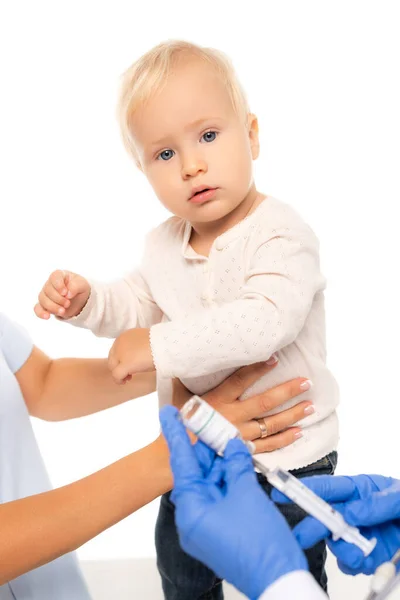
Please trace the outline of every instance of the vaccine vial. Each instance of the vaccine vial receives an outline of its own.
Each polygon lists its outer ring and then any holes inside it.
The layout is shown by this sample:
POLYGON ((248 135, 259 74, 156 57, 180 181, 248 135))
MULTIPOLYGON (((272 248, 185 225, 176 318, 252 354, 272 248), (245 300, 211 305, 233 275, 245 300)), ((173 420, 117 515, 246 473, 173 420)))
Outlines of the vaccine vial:
MULTIPOLYGON (((241 439, 240 431, 237 428, 199 396, 194 395, 185 403, 180 412, 182 420, 185 426, 191 431, 204 443, 215 451, 218 455, 222 456, 227 445, 230 440, 237 438, 241 439)), ((250 442, 244 442, 252 453, 254 450, 254 445, 250 442)))

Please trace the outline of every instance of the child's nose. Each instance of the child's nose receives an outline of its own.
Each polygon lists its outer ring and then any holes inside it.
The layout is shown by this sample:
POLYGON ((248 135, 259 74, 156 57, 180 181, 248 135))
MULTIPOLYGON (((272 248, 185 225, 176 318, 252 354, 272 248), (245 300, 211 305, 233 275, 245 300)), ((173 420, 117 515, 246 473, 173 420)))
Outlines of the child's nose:
POLYGON ((201 158, 197 156, 188 156, 183 159, 182 164, 182 178, 185 179, 193 178, 200 173, 207 173, 207 165, 205 161, 201 158))

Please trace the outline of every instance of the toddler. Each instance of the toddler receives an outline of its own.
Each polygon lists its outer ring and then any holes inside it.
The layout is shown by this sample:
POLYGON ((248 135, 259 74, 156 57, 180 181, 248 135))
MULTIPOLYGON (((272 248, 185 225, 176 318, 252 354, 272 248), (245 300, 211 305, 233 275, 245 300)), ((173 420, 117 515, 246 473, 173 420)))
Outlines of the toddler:
MULTIPOLYGON (((277 367, 248 390, 246 395, 262 392, 273 385, 298 376, 310 377, 304 388, 307 399, 314 400, 309 416, 302 422, 302 433, 292 445, 257 457, 268 466, 280 465, 298 476, 333 472, 336 464, 338 390, 334 379, 326 366, 324 295, 325 280, 320 271, 318 241, 311 229, 291 207, 256 190, 251 164, 259 155, 258 121, 250 111, 245 95, 227 58, 221 52, 184 42, 162 43, 140 58, 124 75, 119 111, 124 144, 164 205, 174 216, 148 234, 141 268, 115 284, 96 283, 69 272, 54 272, 40 294, 36 314, 45 319, 52 313, 76 326, 85 327, 97 335, 115 338, 108 362, 116 380, 122 382, 137 372, 156 369, 160 404, 171 402, 172 378, 179 378, 190 391, 202 395, 243 365, 277 358, 277 367)), ((187 556, 180 548, 174 522, 174 510, 168 494, 162 498, 156 531, 158 563, 167 600, 222 599, 222 583, 202 564, 187 556)), ((325 550, 323 542, 308 551, 307 556, 313 577, 326 589, 325 550)), ((292 527, 305 516, 295 505, 280 507, 292 527)), ((268 435, 263 419, 259 419, 260 439, 268 435)), ((269 484, 259 475, 260 483, 269 494, 269 484)))

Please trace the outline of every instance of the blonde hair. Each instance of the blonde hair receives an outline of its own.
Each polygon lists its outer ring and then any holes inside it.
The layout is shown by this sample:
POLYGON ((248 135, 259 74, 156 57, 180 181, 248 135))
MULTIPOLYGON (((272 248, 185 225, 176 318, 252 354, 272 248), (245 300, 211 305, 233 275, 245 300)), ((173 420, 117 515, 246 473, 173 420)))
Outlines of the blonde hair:
POLYGON ((245 118, 249 111, 247 99, 230 60, 225 54, 218 50, 199 46, 195 44, 179 40, 170 40, 156 46, 139 58, 122 76, 121 88, 118 106, 118 116, 123 142, 128 152, 134 159, 137 165, 141 165, 139 159, 131 130, 131 118, 135 111, 146 103, 152 95, 160 91, 165 84, 171 71, 181 56, 191 56, 208 62, 216 71, 221 78, 229 94, 233 107, 237 113, 245 118))

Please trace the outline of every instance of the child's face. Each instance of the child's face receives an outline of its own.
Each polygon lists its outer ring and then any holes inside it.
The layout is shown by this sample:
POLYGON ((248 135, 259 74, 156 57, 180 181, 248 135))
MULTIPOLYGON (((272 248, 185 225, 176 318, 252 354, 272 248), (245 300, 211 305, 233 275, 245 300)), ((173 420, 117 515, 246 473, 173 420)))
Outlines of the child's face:
POLYGON ((191 59, 179 65, 169 78, 166 86, 133 116, 132 131, 139 154, 142 169, 162 204, 172 213, 193 223, 205 223, 221 219, 230 213, 243 202, 253 186, 252 161, 258 154, 257 120, 251 115, 246 122, 235 112, 228 93, 220 79, 213 69, 199 60, 191 59), (193 195, 201 189, 211 190, 202 194, 193 195))

